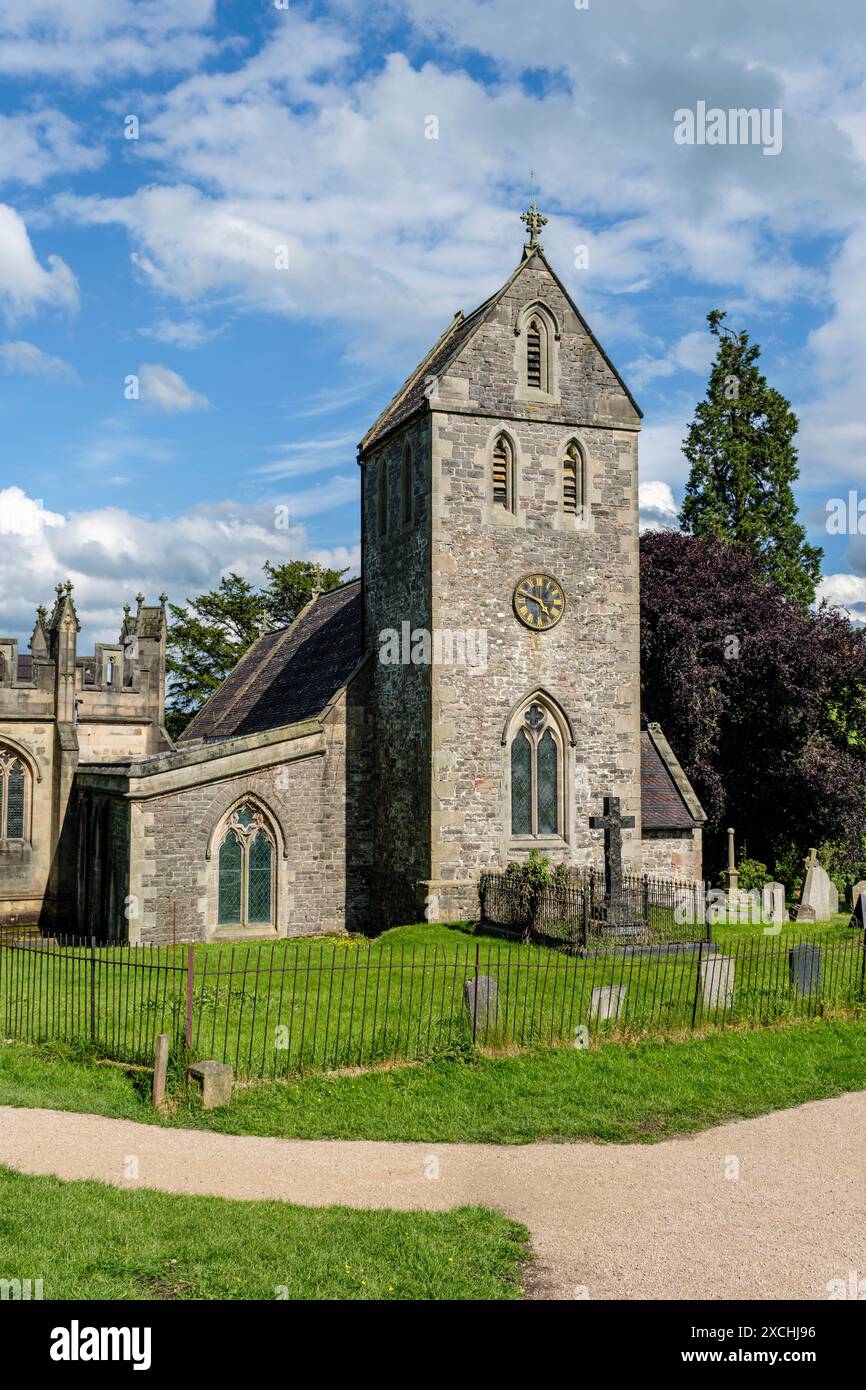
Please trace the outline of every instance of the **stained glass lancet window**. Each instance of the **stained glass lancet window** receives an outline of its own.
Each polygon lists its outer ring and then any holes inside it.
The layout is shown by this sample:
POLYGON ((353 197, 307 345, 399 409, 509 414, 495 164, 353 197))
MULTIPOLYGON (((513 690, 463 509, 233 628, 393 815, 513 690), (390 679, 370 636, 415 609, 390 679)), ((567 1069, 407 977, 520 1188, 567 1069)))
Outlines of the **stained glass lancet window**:
POLYGON ((218 859, 218 926, 259 926, 274 924, 274 849, 271 836, 259 811, 244 804, 231 815, 219 848, 218 859))
POLYGON ((548 711, 539 704, 534 703, 529 706, 513 736, 510 752, 511 786, 511 834, 516 837, 549 837, 562 834, 562 817, 561 772, 562 744, 548 711))
POLYGON ((219 849, 219 902, 218 921, 220 925, 241 925, 243 861, 243 853, 240 841, 234 831, 229 829, 219 849))
POLYGON ((531 767, 532 751, 530 742, 523 730, 519 729, 513 740, 511 747, 511 785, 512 835, 532 835, 532 786, 531 767))
POLYGON ((13 751, 0 745, 0 840, 24 840, 26 836, 26 824, 28 813, 29 774, 21 760, 13 751))
POLYGON ((268 923, 271 919, 272 850, 270 842, 260 830, 251 842, 248 858, 248 890, 247 894, 248 922, 257 924, 268 923))

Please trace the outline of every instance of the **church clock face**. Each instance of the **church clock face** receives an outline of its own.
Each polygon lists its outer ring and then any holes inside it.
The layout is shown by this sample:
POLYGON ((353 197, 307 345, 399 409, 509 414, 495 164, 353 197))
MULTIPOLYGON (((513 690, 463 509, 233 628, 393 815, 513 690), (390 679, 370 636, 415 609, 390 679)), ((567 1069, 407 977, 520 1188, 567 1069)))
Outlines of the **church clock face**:
POLYGON ((556 625, 562 616, 565 606, 564 592, 557 580, 543 573, 534 573, 526 576, 519 581, 514 590, 514 609, 519 620, 532 631, 545 631, 556 625))

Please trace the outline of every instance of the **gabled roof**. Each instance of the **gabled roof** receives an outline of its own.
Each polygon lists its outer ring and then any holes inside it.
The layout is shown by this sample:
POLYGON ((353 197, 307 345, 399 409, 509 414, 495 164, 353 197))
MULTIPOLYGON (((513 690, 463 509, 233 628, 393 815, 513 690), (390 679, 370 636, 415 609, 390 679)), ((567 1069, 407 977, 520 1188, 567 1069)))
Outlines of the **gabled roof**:
POLYGON ((525 249, 524 258, 501 288, 466 317, 460 310, 441 337, 404 383, 365 435, 359 446, 359 456, 363 456, 371 448, 412 416, 430 405, 425 389, 428 376, 441 377, 446 373, 465 346, 487 319, 518 277, 535 258, 543 264, 580 321, 585 331, 611 371, 639 416, 643 414, 625 382, 592 331, 566 288, 550 265, 541 248, 525 249))
POLYGON ((360 579, 353 580, 312 600, 288 628, 262 635, 248 650, 231 673, 191 721, 179 739, 182 744, 194 739, 221 739, 276 728, 318 716, 351 675, 361 659, 362 616, 360 579))
POLYGON ((708 819, 693 789, 658 724, 650 724, 646 730, 641 732, 641 779, 642 831, 693 829, 702 825, 708 819))

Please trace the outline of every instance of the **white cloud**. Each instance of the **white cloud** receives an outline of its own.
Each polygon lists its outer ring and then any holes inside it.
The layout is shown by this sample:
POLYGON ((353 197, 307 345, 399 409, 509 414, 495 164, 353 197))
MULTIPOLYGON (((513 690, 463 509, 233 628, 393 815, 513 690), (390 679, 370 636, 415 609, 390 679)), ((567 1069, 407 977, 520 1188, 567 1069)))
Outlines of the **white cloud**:
MULTIPOLYGON (((669 34, 694 28, 687 0, 672 0, 664 25, 639 17, 626 31, 598 8, 591 16, 563 6, 556 16, 527 16, 519 0, 499 0, 495 25, 488 4, 449 0, 433 13, 407 5, 417 24, 497 58, 499 82, 494 86, 428 61, 416 68, 402 53, 389 53, 380 70, 354 72, 355 41, 329 23, 283 11, 260 49, 229 71, 202 72, 146 100, 141 139, 129 154, 163 176, 125 197, 63 197, 57 209, 88 225, 116 223, 128 229, 136 271, 157 291, 187 304, 220 303, 297 318, 335 319, 354 327, 353 352, 369 362, 422 345, 459 307, 475 307, 517 263, 521 232, 515 213, 515 168, 535 165, 549 222, 546 249, 581 297, 591 322, 600 295, 662 286, 670 275, 696 277, 765 306, 820 298, 823 272, 796 259, 788 233, 818 228, 846 233, 858 217, 866 180, 849 134, 835 118, 830 86, 818 93, 773 64, 773 47, 755 39, 764 64, 725 25, 718 30, 725 57, 703 46, 671 49, 669 34), (727 105, 786 104, 787 138, 783 157, 770 162, 753 148, 682 150, 673 141, 673 110, 695 96, 727 105), (536 97, 517 76, 528 61, 556 71, 561 80, 536 97), (590 274, 569 273, 577 243, 590 246, 590 274), (438 140, 424 138, 429 115, 439 120, 438 140), (288 248, 288 270, 274 264, 280 246, 288 248), (575 182, 574 150, 580 149, 580 185, 575 182)), ((669 364, 691 367, 689 334, 669 364)), ((353 9, 360 29, 370 18, 366 10, 353 9)))
POLYGON ((188 597, 213 587, 231 570, 260 583, 264 562, 304 558, 357 573, 360 557, 358 546, 317 547, 311 544, 298 518, 309 515, 334 503, 335 489, 322 488, 286 498, 291 523, 284 527, 272 502, 252 507, 230 501, 198 507, 183 516, 144 518, 119 507, 101 507, 64 516, 43 510, 18 487, 0 492, 0 593, 4 594, 0 620, 2 634, 30 636, 37 603, 49 603, 56 583, 70 577, 83 629, 79 649, 85 651, 94 640, 116 640, 124 604, 140 589, 152 599, 164 589, 172 601, 182 605, 188 597))
POLYGON ((850 236, 831 264, 829 281, 831 313, 822 325, 811 334, 808 344, 812 367, 812 399, 797 408, 802 422, 801 444, 805 476, 827 485, 830 496, 839 478, 861 483, 866 471, 866 426, 863 409, 863 384, 866 374, 866 216, 862 227, 850 236))
POLYGON ((669 377, 684 369, 706 377, 717 350, 717 341, 708 330, 686 333, 668 352, 658 356, 644 355, 629 364, 625 369, 624 375, 630 386, 638 391, 654 379, 669 377))
POLYGON ((649 480, 639 484, 639 523, 641 532, 648 530, 674 530, 679 529, 678 515, 679 511, 671 488, 668 483, 658 480, 649 480))
POLYGON ((149 337, 183 350, 194 350, 203 346, 220 332, 220 328, 209 328, 200 319, 192 318, 173 320, 167 316, 162 316, 151 326, 140 330, 142 336, 149 337))
POLYGON ((205 408, 210 404, 206 397, 190 388, 180 375, 163 365, 155 364, 141 364, 138 374, 140 382, 141 400, 152 408, 167 413, 182 413, 205 408))
POLYGON ((74 369, 61 358, 48 355, 33 344, 23 340, 10 340, 0 344, 0 366, 4 372, 43 376, 52 376, 75 382, 80 379, 74 369))
POLYGON ((694 407, 684 408, 681 415, 656 418, 653 423, 643 425, 638 441, 639 451, 639 467, 641 475, 649 479, 658 479, 675 486, 684 484, 690 467, 682 452, 682 444, 687 432, 689 416, 694 407))
POLYGON ((93 170, 103 164, 105 152, 82 143, 77 126, 63 113, 55 109, 43 108, 35 112, 20 113, 9 116, 0 114, 0 184, 15 181, 32 187, 58 174, 66 175, 79 170, 93 170))
POLYGON ((350 433, 337 436, 296 441, 276 446, 272 450, 281 456, 273 461, 256 467, 252 470, 254 474, 275 479, 297 476, 355 462, 357 451, 357 438, 350 433))
POLYGON ((818 601, 825 599, 831 604, 840 607, 857 625, 866 624, 866 577, 843 573, 824 575, 817 587, 816 596, 818 601))
POLYGON ((0 0, 0 72, 19 79, 36 74, 87 84, 101 77, 115 78, 119 73, 147 74, 161 70, 181 71, 197 65, 215 51, 216 43, 204 33, 214 18, 214 0, 185 0, 182 6, 175 0, 0 0))
POLYGON ((0 203, 0 303, 9 319, 33 313, 40 306, 74 309, 78 306, 78 291, 76 279, 67 265, 57 255, 49 255, 47 259, 48 269, 44 268, 37 259, 24 222, 16 210, 7 204, 0 203))

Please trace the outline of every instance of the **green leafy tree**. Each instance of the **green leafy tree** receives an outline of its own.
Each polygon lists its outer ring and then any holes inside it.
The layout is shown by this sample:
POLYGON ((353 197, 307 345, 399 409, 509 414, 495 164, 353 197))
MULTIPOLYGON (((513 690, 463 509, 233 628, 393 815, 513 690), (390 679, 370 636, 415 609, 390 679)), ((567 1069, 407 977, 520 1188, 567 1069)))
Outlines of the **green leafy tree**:
POLYGON ((720 341, 710 375, 706 398, 699 403, 682 450, 692 465, 679 521, 684 531, 703 537, 713 536, 747 546, 756 557, 765 576, 777 584, 786 595, 805 607, 813 602, 824 551, 807 543, 805 529, 799 522, 792 487, 799 474, 795 438, 799 424, 786 398, 768 384, 759 368, 760 348, 743 332, 737 335, 723 325, 725 314, 715 309, 707 316, 711 331, 720 341))
POLYGON ((187 600, 187 606, 169 605, 171 618, 167 647, 168 695, 165 723, 171 736, 177 737, 209 696, 217 689, 260 633, 289 625, 317 590, 323 592, 338 586, 346 573, 305 561, 290 561, 279 565, 265 564, 266 584, 258 588, 234 572, 222 578, 217 588, 187 600))

